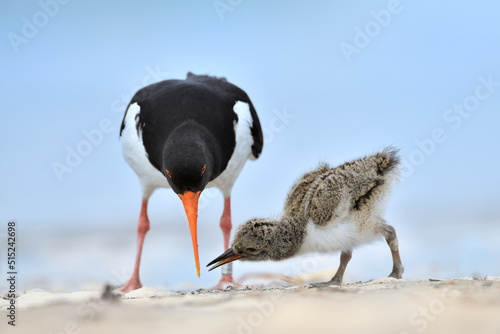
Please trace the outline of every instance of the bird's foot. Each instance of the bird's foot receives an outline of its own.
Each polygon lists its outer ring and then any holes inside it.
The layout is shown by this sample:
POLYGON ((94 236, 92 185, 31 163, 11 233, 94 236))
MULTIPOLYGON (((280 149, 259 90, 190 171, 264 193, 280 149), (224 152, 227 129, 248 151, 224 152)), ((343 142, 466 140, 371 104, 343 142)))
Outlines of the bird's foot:
POLYGON ((404 271, 404 269, 405 268, 401 267, 400 268, 394 267, 392 271, 389 275, 388 277, 390 277, 398 279, 402 279, 402 275, 404 271))
POLYGON ((119 289, 119 291, 121 291, 127 293, 134 290, 141 288, 142 286, 141 282, 137 279, 131 278, 124 286, 119 289))
POLYGON ((402 279, 402 272, 398 271, 394 271, 387 277, 390 277, 398 279, 402 279))
POLYGON ((308 287, 315 288, 326 288, 332 286, 341 286, 342 282, 343 281, 337 278, 332 278, 330 281, 317 283, 309 284, 308 287))
POLYGON ((231 274, 222 274, 222 277, 218 284, 214 285, 216 286, 211 287, 211 289, 218 290, 225 290, 229 287, 236 288, 242 287, 242 285, 236 282, 233 278, 231 274))

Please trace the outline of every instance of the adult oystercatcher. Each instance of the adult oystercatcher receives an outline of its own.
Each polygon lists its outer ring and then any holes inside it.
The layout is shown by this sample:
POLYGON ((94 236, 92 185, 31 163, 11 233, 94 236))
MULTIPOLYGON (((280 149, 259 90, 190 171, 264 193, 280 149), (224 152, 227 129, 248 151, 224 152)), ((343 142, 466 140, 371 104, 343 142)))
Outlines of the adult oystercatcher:
MULTIPOLYGON (((263 137, 260 123, 253 105, 248 96, 243 90, 221 78, 204 75, 195 75, 189 72, 185 80, 167 80, 144 87, 137 92, 127 107, 120 130, 120 141, 124 158, 138 176, 142 191, 142 205, 138 225, 138 247, 133 274, 130 279, 120 290, 127 292, 142 287, 139 277, 139 268, 144 237, 150 226, 147 211, 148 199, 156 188, 171 188, 181 199, 188 219, 192 240, 198 277, 200 273, 197 239, 198 200, 201 192, 208 187, 216 187, 221 190, 224 198, 224 208, 220 223, 224 239, 224 249, 228 249, 231 227, 230 197, 232 188, 246 161, 257 159, 262 151, 263 137)), ((224 271, 217 288, 223 288, 228 285, 235 284, 232 277, 232 267, 224 271)))
POLYGON ((399 253, 398 242, 395 229, 380 216, 383 205, 391 190, 391 186, 398 178, 398 167, 400 159, 395 149, 387 148, 381 152, 331 168, 324 164, 312 171, 303 175, 292 188, 286 200, 283 215, 279 220, 253 219, 240 226, 236 234, 231 248, 206 266, 217 263, 212 269, 239 259, 248 261, 281 260, 297 255, 312 252, 327 253, 341 251, 340 264, 334 277, 328 282, 315 284, 318 286, 335 284, 339 286, 342 282, 344 272, 352 254, 353 248, 374 241, 383 235, 391 250, 393 261, 393 269, 389 276, 400 279, 404 270, 399 253))

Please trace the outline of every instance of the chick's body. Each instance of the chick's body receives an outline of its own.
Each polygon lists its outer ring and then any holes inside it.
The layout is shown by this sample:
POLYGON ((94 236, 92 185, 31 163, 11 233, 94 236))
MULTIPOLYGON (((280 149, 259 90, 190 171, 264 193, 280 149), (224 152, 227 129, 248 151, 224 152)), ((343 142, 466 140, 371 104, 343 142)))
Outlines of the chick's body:
POLYGON ((392 185, 398 178, 398 168, 399 162, 398 151, 392 148, 387 148, 383 151, 330 168, 326 163, 303 175, 291 189, 285 202, 283 215, 278 220, 254 219, 242 225, 237 232, 232 247, 232 251, 238 259, 250 261, 271 260, 281 260, 305 253, 316 252, 324 253, 341 252, 341 263, 337 272, 331 282, 340 284, 345 268, 351 257, 354 248, 374 241, 384 236, 392 252, 394 266, 390 276, 397 278, 402 278, 403 268, 399 255, 398 244, 395 229, 386 223, 381 214, 392 185))

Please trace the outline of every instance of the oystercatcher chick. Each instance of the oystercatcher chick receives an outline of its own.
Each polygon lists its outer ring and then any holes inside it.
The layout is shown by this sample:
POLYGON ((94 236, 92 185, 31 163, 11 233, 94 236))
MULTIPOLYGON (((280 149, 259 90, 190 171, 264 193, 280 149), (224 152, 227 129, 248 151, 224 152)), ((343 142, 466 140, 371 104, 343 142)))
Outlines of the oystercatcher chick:
MULTIPOLYGON (((127 292, 141 287, 139 269, 144 238, 150 227, 147 211, 148 200, 156 188, 171 188, 179 197, 183 204, 189 223, 198 277, 200 275, 197 236, 198 200, 201 192, 207 187, 216 187, 221 190, 224 198, 224 208, 220 223, 224 239, 224 249, 228 249, 230 233, 232 227, 230 205, 232 187, 247 160, 254 160, 258 158, 263 148, 263 136, 259 120, 255 109, 247 94, 241 89, 222 78, 188 73, 186 80, 167 80, 144 87, 137 92, 127 107, 120 130, 120 142, 123 155, 126 161, 138 176, 142 192, 142 205, 138 225, 138 246, 134 269, 131 278, 120 290, 127 292)), ((232 268, 223 269, 222 279, 216 287, 221 288, 235 283, 232 277, 232 268)))
POLYGON ((313 252, 323 253, 340 252, 340 264, 336 273, 330 281, 316 284, 317 286, 326 285, 341 285, 346 267, 351 258, 353 249, 361 245, 373 242, 383 235, 389 246, 392 254, 393 268, 389 276, 401 280, 404 269, 400 257, 396 232, 381 216, 384 204, 391 190, 391 186, 398 179, 400 159, 396 149, 389 147, 382 151, 332 168, 323 163, 316 169, 303 175, 292 188, 286 200, 282 217, 276 220, 264 219, 253 219, 240 226, 233 240, 232 247, 208 265, 217 264, 209 270, 236 260, 257 261, 269 260, 278 261, 301 254, 313 252))

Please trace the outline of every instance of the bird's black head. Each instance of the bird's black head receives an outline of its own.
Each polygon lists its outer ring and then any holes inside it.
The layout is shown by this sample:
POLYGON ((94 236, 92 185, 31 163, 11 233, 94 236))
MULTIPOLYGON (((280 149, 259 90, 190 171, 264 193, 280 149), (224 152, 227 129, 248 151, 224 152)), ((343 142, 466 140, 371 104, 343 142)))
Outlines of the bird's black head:
POLYGON ((210 164, 206 156, 201 155, 196 156, 192 150, 190 150, 176 158, 172 158, 165 161, 163 173, 174 192, 181 195, 187 192, 201 192, 206 186, 210 180, 210 164))
POLYGON ((211 179, 213 167, 213 159, 209 152, 205 142, 195 137, 183 136, 173 138, 167 142, 164 152, 162 172, 166 178, 173 191, 179 195, 183 195, 187 192, 197 193, 202 191, 211 179))

